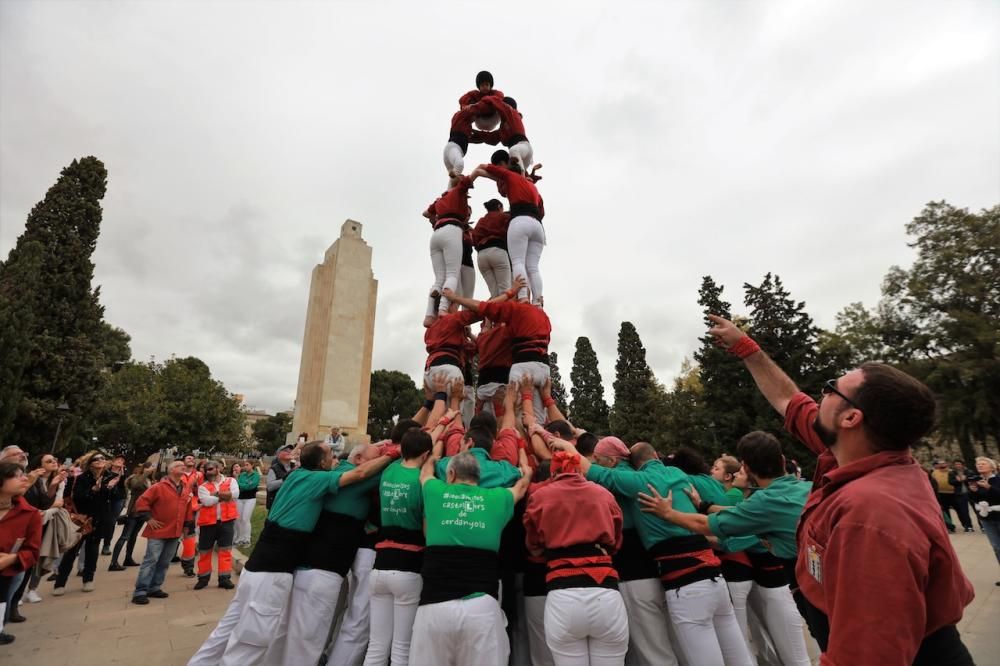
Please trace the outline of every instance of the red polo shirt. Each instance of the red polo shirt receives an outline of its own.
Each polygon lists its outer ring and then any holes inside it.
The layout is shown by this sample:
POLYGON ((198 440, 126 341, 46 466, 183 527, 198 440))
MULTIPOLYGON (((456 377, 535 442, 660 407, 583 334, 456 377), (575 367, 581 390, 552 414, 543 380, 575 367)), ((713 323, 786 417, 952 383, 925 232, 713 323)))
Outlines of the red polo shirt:
POLYGON ((496 246, 506 249, 507 232, 511 215, 504 211, 491 211, 479 219, 472 231, 472 241, 476 249, 480 250, 490 246, 496 246))
POLYGON ((512 301, 490 301, 479 303, 479 314, 495 322, 501 322, 507 325, 512 342, 512 363, 539 359, 531 357, 538 354, 545 355, 550 341, 551 329, 550 320, 543 309, 529 304, 512 301))
POLYGON ((542 199, 537 189, 531 180, 504 167, 495 165, 485 165, 485 170, 500 183, 500 191, 509 201, 511 205, 526 204, 542 208, 542 199))
POLYGON ((10 566, 0 572, 0 576, 9 577, 28 570, 36 563, 40 551, 42 528, 41 512, 26 501, 23 496, 15 496, 12 501, 11 507, 0 521, 0 553, 10 553, 18 539, 22 539, 15 562, 10 566))
POLYGON ((509 326, 502 324, 493 326, 490 330, 483 331, 477 336, 478 365, 480 369, 491 368, 509 368, 512 363, 512 341, 509 326))
POLYGON ((502 100, 505 95, 501 91, 493 89, 484 94, 477 89, 473 89, 461 96, 459 100, 459 106, 462 107, 475 104, 487 97, 495 97, 502 100))
MULTIPOLYGON (((821 473, 799 519, 796 579, 806 599, 828 617, 830 628, 828 648, 821 658, 821 664, 911 664, 924 638, 945 626, 956 624, 974 595, 970 581, 964 576, 940 515, 940 509, 923 471, 907 451, 884 451, 842 467, 832 466, 821 473)), ((801 393, 794 398, 786 414, 786 426, 814 451, 818 441, 805 414, 815 417, 816 403, 801 393), (812 443, 799 434, 814 434, 812 443)))
POLYGON ((462 176, 457 184, 431 203, 426 212, 432 216, 433 224, 437 228, 437 220, 449 218, 467 222, 471 212, 467 201, 468 191, 473 184, 468 176, 462 176))
POLYGON ((426 329, 424 339, 428 356, 425 366, 425 370, 429 369, 433 361, 441 357, 449 356, 458 361, 457 367, 462 368, 465 361, 465 327, 482 319, 480 314, 470 310, 464 310, 451 314, 441 314, 431 326, 426 329))

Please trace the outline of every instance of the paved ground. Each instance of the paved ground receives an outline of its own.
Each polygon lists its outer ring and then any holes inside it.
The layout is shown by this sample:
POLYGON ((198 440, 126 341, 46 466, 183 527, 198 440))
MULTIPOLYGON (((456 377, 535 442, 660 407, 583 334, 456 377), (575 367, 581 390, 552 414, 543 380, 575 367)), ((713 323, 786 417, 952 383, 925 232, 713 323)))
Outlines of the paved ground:
MULTIPOLYGON (((212 586, 196 592, 192 589, 194 580, 182 576, 177 565, 171 567, 164 588, 172 596, 165 600, 151 600, 148 606, 136 606, 129 602, 137 568, 115 573, 106 571, 109 558, 101 557, 93 593, 82 593, 80 578, 74 578, 68 586, 67 594, 60 598, 50 597, 52 583, 43 583, 40 590, 44 599, 41 603, 24 605, 20 608, 29 621, 7 627, 17 638, 15 643, 0 648, 0 663, 21 666, 93 666, 122 663, 150 666, 182 666, 210 632, 234 593, 212 586)), ((984 534, 955 534, 953 541, 967 574, 974 583, 977 597, 967 609, 960 627, 965 641, 979 665, 995 663, 1000 647, 1000 589, 993 584, 1000 579, 1000 570, 984 534)), ((138 558, 145 546, 145 539, 137 544, 138 558)))

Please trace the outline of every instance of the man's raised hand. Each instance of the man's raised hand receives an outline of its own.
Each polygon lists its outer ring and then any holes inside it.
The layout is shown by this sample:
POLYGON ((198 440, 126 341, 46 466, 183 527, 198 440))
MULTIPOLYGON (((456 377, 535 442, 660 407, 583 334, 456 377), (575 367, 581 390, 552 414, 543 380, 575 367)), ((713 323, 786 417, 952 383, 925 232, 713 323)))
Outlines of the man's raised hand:
POLYGON ((746 335, 743 331, 736 326, 733 322, 713 314, 707 314, 707 318, 715 324, 709 329, 708 333, 714 337, 719 345, 726 349, 730 348, 746 335))

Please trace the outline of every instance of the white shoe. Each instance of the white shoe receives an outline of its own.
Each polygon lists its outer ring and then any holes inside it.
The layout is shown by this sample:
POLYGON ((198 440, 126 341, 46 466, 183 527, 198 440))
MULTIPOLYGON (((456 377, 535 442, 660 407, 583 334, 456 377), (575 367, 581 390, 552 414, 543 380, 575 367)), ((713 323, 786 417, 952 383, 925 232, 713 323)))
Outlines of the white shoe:
POLYGON ((42 601, 42 597, 38 594, 36 590, 28 590, 23 598, 30 603, 38 603, 42 601))
POLYGON ((90 582, 84 582, 83 585, 83 591, 86 592, 90 592, 94 590, 94 585, 92 581, 90 582))
POLYGON ((55 587, 52 592, 52 596, 62 596, 66 593, 65 587, 55 587))

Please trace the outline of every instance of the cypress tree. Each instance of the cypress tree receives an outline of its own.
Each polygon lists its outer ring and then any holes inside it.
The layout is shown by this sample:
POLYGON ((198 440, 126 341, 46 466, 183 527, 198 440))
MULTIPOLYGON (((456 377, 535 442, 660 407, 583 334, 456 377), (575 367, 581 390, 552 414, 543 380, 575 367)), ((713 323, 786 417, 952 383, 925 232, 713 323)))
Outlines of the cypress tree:
POLYGON ((636 441, 653 441, 659 435, 661 411, 663 407, 664 392, 657 384, 646 360, 646 352, 635 326, 630 322, 622 322, 618 342, 618 358, 616 364, 616 378, 614 383, 615 403, 609 418, 610 431, 630 444, 636 441))
POLYGON ((598 359, 589 339, 585 337, 579 337, 576 342, 571 373, 572 390, 571 388, 572 400, 570 407, 571 418, 575 426, 597 434, 609 433, 609 408, 604 396, 604 388, 598 365, 598 359))
POLYGON ((549 360, 551 383, 551 394, 561 412, 566 415, 567 407, 566 390, 561 378, 561 374, 558 367, 558 357, 556 352, 549 353, 549 360))

